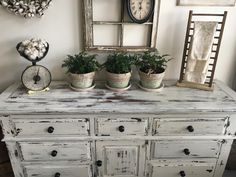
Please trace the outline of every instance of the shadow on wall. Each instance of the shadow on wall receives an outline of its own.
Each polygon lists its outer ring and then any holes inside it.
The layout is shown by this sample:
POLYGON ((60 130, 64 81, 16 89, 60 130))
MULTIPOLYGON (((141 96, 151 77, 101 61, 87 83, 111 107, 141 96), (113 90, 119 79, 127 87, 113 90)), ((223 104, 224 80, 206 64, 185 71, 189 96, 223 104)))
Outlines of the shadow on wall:
POLYGON ((184 46, 187 22, 188 14, 188 10, 185 11, 187 12, 183 13, 181 12, 183 11, 179 11, 179 15, 176 15, 176 13, 171 11, 165 14, 165 19, 172 19, 172 23, 166 23, 161 17, 160 20, 159 26, 163 24, 162 28, 159 29, 158 38, 157 44, 158 48, 162 54, 167 54, 171 55, 174 59, 170 62, 168 63, 168 67, 167 67, 165 79, 179 79, 180 70, 182 61, 182 57, 184 46), (168 35, 165 34, 168 32, 168 35))
POLYGON ((20 79, 21 73, 25 66, 24 62, 17 53, 16 49, 15 48, 15 40, 13 41, 9 41, 8 44, 4 43, 0 43, 0 46, 3 46, 3 47, 1 47, 0 60, 1 65, 0 66, 0 92, 7 88, 5 87, 16 81, 20 79), (13 46, 10 48, 4 48, 4 45, 5 46, 13 46), (10 58, 6 56, 12 56, 12 58, 8 59, 10 58))

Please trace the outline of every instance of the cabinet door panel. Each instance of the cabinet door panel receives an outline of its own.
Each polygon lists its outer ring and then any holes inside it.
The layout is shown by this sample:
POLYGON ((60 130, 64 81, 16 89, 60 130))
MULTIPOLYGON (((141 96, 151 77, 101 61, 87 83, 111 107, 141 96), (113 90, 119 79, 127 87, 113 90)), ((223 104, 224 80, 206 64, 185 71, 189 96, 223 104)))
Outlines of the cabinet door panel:
POLYGON ((97 164, 100 160, 100 164, 102 161, 102 166, 101 164, 97 165, 98 172, 98 176, 103 177, 124 177, 122 176, 131 177, 143 177, 144 175, 145 158, 146 154, 146 149, 145 142, 116 142, 111 141, 107 142, 98 142, 96 143, 97 155, 97 164))

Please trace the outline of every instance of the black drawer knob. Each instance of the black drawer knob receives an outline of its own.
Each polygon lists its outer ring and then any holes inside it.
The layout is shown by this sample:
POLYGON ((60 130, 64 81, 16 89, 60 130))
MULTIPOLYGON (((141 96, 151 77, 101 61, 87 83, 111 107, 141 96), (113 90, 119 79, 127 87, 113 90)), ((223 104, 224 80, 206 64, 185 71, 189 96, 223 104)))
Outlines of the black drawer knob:
POLYGON ((180 173, 179 173, 181 177, 185 177, 186 175, 184 171, 180 171, 180 173))
POLYGON ((187 129, 189 132, 194 132, 194 130, 193 126, 188 126, 187 129))
POLYGON ((51 153, 52 158, 53 157, 56 157, 58 152, 55 150, 54 149, 51 153))
POLYGON ((48 129, 48 133, 53 133, 54 131, 54 127, 51 127, 51 125, 48 129))
POLYGON ((60 177, 62 175, 59 173, 55 173, 54 177, 60 177))
POLYGON ((190 150, 186 148, 185 150, 184 148, 184 154, 186 155, 190 155, 190 150))
POLYGON ((125 127, 123 126, 119 126, 118 130, 121 132, 124 132, 125 131, 125 127))
POLYGON ((97 166, 100 167, 102 166, 102 161, 100 160, 99 159, 96 163, 97 166))

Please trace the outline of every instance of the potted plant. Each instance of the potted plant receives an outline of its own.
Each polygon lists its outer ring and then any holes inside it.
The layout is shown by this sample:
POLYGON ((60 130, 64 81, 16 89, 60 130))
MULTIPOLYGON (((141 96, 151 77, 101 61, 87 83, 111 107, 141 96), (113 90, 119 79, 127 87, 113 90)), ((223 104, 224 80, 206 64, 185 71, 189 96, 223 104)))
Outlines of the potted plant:
POLYGON ((71 85, 73 88, 84 89, 92 87, 93 85, 95 75, 95 71, 99 70, 101 66, 96 60, 96 55, 88 55, 87 53, 83 52, 73 56, 69 54, 62 65, 62 67, 66 67, 67 69, 67 73, 69 74, 70 82, 71 80, 71 85))
POLYGON ((133 57, 130 56, 124 53, 113 53, 107 57, 107 61, 104 64, 105 70, 106 68, 107 78, 107 82, 108 86, 112 88, 116 88, 120 89, 127 88, 129 85, 130 80, 131 76, 131 66, 135 63, 133 57))
POLYGON ((157 50, 153 52, 146 52, 142 54, 136 56, 136 65, 139 69, 140 83, 142 87, 149 89, 156 89, 160 87, 162 83, 164 77, 167 64, 172 58, 171 59, 169 55, 161 55, 157 50))

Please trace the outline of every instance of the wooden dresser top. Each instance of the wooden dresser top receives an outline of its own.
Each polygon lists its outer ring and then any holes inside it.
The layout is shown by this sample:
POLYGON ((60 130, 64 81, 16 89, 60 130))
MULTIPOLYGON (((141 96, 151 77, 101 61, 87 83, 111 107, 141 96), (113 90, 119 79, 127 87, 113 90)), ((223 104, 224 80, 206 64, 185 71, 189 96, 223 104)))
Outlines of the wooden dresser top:
POLYGON ((11 86, 0 95, 0 114, 4 115, 13 114, 26 114, 51 113, 55 114, 64 113, 66 114, 71 113, 84 113, 88 114, 99 113, 146 113, 150 114, 173 113, 209 112, 236 112, 236 93, 220 82, 216 83, 214 92, 204 91, 194 89, 182 88, 176 87, 174 81, 166 81, 164 90, 160 93, 147 92, 140 90, 134 83, 130 90, 123 93, 117 93, 105 89, 103 82, 98 82, 96 89, 89 92, 75 92, 71 90, 66 82, 54 81, 50 87, 50 91, 38 93, 32 95, 28 95, 26 90, 19 84, 15 84, 11 86))

